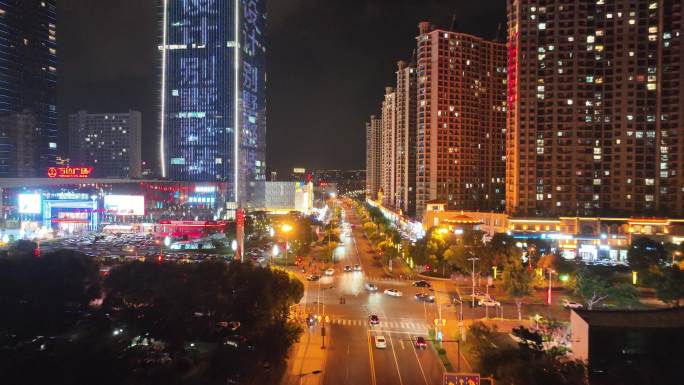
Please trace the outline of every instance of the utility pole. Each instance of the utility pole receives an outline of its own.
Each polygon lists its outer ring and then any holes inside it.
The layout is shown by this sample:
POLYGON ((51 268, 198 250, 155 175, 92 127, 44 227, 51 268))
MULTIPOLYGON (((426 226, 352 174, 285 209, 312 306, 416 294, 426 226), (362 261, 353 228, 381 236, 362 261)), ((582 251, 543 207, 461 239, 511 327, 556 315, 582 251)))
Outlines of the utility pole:
POLYGON ((472 279, 472 306, 474 309, 475 305, 475 262, 480 259, 479 258, 473 257, 467 259, 471 261, 472 261, 472 275, 471 273, 472 279))

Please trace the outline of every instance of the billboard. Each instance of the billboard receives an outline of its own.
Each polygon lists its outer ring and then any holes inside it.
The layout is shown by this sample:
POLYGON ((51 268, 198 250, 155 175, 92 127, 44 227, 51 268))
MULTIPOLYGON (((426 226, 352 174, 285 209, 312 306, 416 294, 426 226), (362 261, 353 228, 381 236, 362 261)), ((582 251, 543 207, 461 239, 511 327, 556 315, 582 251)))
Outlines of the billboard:
POLYGON ((49 178, 72 179, 82 179, 89 178, 93 170, 93 167, 88 166, 86 167, 49 167, 47 171, 47 175, 49 178))
POLYGON ((105 212, 115 215, 132 215, 141 216, 145 214, 145 209, 144 196, 134 195, 106 195, 104 198, 104 208, 105 212))
POLYGON ((18 194, 18 203, 19 213, 24 214, 41 214, 41 194, 18 194))

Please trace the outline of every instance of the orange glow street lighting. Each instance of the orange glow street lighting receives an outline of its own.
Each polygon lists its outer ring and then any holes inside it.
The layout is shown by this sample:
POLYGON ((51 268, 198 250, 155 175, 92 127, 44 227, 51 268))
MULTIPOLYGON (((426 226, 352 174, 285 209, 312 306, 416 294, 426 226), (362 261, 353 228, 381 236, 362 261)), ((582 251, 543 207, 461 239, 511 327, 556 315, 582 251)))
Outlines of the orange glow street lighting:
POLYGON ((293 229, 293 226, 287 223, 286 223, 282 225, 281 226, 281 230, 285 235, 285 242, 286 240, 285 249, 285 265, 287 265, 288 259, 289 240, 288 235, 293 229))

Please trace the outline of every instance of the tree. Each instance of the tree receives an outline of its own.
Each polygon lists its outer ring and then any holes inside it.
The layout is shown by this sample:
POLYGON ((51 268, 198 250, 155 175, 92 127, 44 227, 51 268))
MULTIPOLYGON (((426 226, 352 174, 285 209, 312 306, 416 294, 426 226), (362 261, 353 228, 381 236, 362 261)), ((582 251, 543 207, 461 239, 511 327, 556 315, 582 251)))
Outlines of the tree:
POLYGON ((0 307, 4 315, 0 318, 0 330, 10 331, 14 334, 21 336, 50 335, 65 330, 65 320, 68 312, 73 313, 82 311, 88 307, 90 301, 100 296, 99 269, 92 259, 79 252, 67 250, 59 250, 43 254, 41 257, 34 257, 32 249, 28 254, 0 258, 0 307))
POLYGON ((572 359, 568 354, 567 349, 553 347, 549 348, 546 342, 550 337, 545 329, 531 330, 524 328, 513 329, 513 333, 520 342, 516 345, 502 345, 497 342, 496 329, 485 326, 480 321, 472 325, 469 330, 469 339, 473 352, 478 359, 476 370, 486 376, 490 375, 496 378, 496 384, 513 385, 521 384, 544 385, 587 385, 586 367, 582 362, 572 359))
POLYGON ((520 264, 510 264, 506 266, 502 275, 503 287, 508 296, 513 299, 516 305, 518 314, 518 319, 522 320, 522 312, 521 308, 524 299, 533 293, 533 277, 530 271, 520 264))
POLYGON ((498 266, 502 266, 512 261, 516 262, 521 260, 522 250, 516 246, 516 242, 513 237, 505 233, 495 233, 487 246, 492 254, 492 264, 498 266))
POLYGON ((662 265, 668 260, 666 251, 662 244, 647 237, 639 237, 633 240, 627 255, 628 261, 631 268, 638 271, 645 271, 654 266, 658 266, 662 265))
POLYGON ((679 306, 681 301, 684 296, 684 270, 683 272, 677 264, 673 266, 663 267, 658 268, 655 272, 649 274, 648 280, 650 284, 655 290, 657 298, 666 303, 672 306, 679 306))
POLYGON ((580 297, 586 304, 588 309, 592 310, 594 306, 610 297, 615 302, 618 307, 631 307, 638 303, 638 297, 636 293, 636 289, 632 286, 628 284, 611 285, 604 279, 591 273, 586 269, 578 273, 574 290, 574 294, 580 297))

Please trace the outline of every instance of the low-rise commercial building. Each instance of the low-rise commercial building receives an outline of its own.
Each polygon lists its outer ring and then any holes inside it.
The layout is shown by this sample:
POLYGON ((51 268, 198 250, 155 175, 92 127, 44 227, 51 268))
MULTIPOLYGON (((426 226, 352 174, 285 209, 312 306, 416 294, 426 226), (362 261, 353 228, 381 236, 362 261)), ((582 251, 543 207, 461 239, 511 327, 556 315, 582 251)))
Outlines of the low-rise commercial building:
POLYGON ((684 344, 684 307, 653 310, 599 311, 571 310, 571 347, 574 357, 588 364, 590 384, 615 384, 615 378, 627 378, 646 374, 652 377, 646 383, 661 384, 681 384, 678 371, 684 344))

